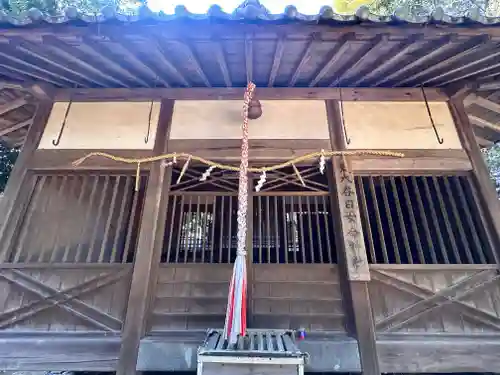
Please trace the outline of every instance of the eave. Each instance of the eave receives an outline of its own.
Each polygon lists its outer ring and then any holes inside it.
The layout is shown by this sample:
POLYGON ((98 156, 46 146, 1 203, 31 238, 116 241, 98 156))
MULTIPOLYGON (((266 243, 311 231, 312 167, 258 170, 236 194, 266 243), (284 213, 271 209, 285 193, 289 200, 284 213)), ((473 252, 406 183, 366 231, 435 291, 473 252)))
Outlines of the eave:
MULTIPOLYGON (((249 79, 261 87, 325 88, 330 87, 376 87, 380 88, 403 87, 413 88, 421 86, 441 88, 473 82, 490 83, 500 75, 500 22, 489 19, 484 23, 463 19, 459 22, 425 24, 395 23, 393 18, 375 22, 358 16, 337 20, 306 22, 308 20, 279 22, 259 18, 223 21, 207 17, 195 21, 191 15, 161 22, 156 20, 145 22, 141 19, 129 24, 101 19, 98 23, 67 21, 55 25, 44 23, 17 28, 7 27, 0 31, 0 80, 12 83, 33 82, 64 89, 135 88, 177 88, 244 87, 249 79)), ((478 139, 485 145, 500 140, 500 135, 496 128, 499 121, 480 117, 494 111, 478 113, 476 105, 471 106, 472 115, 492 124, 478 139)), ((489 91, 486 99, 495 103, 489 91)))

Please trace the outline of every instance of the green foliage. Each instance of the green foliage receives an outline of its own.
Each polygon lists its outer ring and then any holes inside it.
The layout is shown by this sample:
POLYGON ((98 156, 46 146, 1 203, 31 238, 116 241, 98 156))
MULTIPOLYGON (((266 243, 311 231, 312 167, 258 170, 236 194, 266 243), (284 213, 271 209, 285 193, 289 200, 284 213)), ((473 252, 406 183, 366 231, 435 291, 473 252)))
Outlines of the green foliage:
POLYGON ((144 0, 0 0, 0 9, 13 14, 19 14, 35 8, 51 15, 55 15, 60 13, 70 6, 75 7, 81 12, 90 14, 99 13, 104 7, 110 7, 123 13, 132 13, 136 12, 139 6, 147 2, 144 0))
POLYGON ((12 170, 14 164, 18 156, 19 152, 19 148, 14 148, 10 149, 6 147, 0 142, 0 194, 4 191, 8 178, 12 170))
POLYGON ((495 184, 498 193, 500 198, 500 145, 496 145, 483 151, 484 156, 490 170, 490 174, 492 179, 495 184))
POLYGON ((394 14, 397 9, 401 9, 411 15, 416 16, 424 16, 429 14, 439 7, 443 9, 447 15, 462 16, 467 15, 470 10, 475 8, 479 8, 480 12, 488 16, 500 16, 500 0, 374 0, 369 8, 373 13, 383 15, 389 15, 394 14))

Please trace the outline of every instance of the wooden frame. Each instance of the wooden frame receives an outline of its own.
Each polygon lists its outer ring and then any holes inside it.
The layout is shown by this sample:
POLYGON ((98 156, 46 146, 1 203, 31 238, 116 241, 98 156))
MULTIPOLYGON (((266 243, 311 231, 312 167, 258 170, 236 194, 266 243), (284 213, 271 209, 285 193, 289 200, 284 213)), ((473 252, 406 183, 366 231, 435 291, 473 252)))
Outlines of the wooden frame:
MULTIPOLYGON (((147 188, 135 263, 130 293, 117 370, 117 375, 135 374, 140 341, 146 330, 147 315, 150 307, 156 281, 157 270, 159 265, 164 230, 166 211, 166 205, 170 183, 171 168, 166 168, 157 162, 151 169, 147 188)), ((172 115, 173 101, 162 101, 156 141, 153 152, 157 155, 167 152, 167 141, 172 115)))
MULTIPOLYGON (((361 237, 358 241, 362 242, 360 251, 365 252, 361 259, 353 259, 356 255, 355 246, 351 247, 346 228, 349 213, 340 204, 341 199, 332 199, 332 204, 342 219, 337 224, 337 231, 343 235, 338 239, 342 255, 342 265, 346 279, 344 283, 345 293, 344 295, 347 299, 348 307, 352 315, 352 319, 349 323, 350 329, 357 339, 361 364, 361 369, 364 374, 376 375, 380 374, 377 352, 375 330, 371 310, 371 305, 368 290, 368 281, 370 277, 366 255, 359 220, 353 220, 353 228, 359 227, 358 232, 361 237), (358 268, 351 266, 358 263, 358 268)), ((336 149, 344 149, 345 146, 342 141, 342 130, 338 102, 327 100, 326 105, 332 145, 336 149)), ((349 166, 341 166, 342 160, 335 156, 332 160, 333 167, 337 171, 333 171, 332 182, 338 198, 342 195, 343 180, 348 179, 340 170, 349 166)), ((350 197, 355 202, 352 206, 355 217, 359 219, 360 213, 356 195, 350 197)))
MULTIPOLYGON (((17 360, 6 359, 12 353, 5 344, 0 345, 0 364, 7 369, 22 365, 27 369, 51 366, 55 369, 63 368, 56 363, 56 353, 66 347, 71 351, 83 346, 84 360, 90 364, 77 364, 74 355, 68 355, 72 369, 108 371, 117 370, 118 375, 135 374, 137 370, 165 370, 168 366, 156 368, 146 361, 149 354, 170 350, 187 355, 172 340, 176 338, 171 335, 156 335, 145 337, 156 285, 170 185, 171 170, 163 168, 159 162, 140 167, 149 173, 149 178, 136 261, 134 267, 122 338, 115 320, 106 321, 113 337, 103 338, 99 335, 46 334, 43 339, 54 338, 54 343, 48 345, 46 360, 33 344, 34 336, 0 334, 8 343, 13 337, 28 348, 28 355, 17 360)), ((433 343, 429 335, 404 339, 396 335, 389 336, 377 334, 377 325, 373 320, 369 288, 371 273, 365 274, 363 281, 355 281, 349 276, 347 264, 352 260, 349 252, 344 249, 339 269, 343 274, 340 281, 343 290, 343 299, 347 306, 348 333, 356 337, 357 342, 340 334, 327 340, 316 333, 303 345, 311 347, 312 356, 320 357, 322 344, 339 351, 343 345, 349 346, 345 354, 336 354, 335 360, 346 361, 336 370, 365 372, 372 375, 390 371, 397 372, 439 370, 447 371, 468 370, 461 363, 477 345, 485 350, 477 356, 486 363, 481 365, 476 359, 469 369, 487 371, 499 364, 493 353, 500 348, 491 337, 459 337, 465 340, 462 346, 450 340, 433 343), (429 357, 411 363, 408 357, 415 351, 429 357), (431 351, 441 350, 446 361, 435 357, 431 351), (361 365, 351 358, 358 348, 361 365), (437 362, 431 367, 431 360, 437 362)), ((356 175, 379 173, 416 174, 424 171, 431 174, 468 171, 473 170, 490 219, 498 237, 500 230, 500 219, 485 167, 461 104, 438 89, 427 89, 429 99, 450 100, 450 104, 465 151, 450 150, 434 151, 420 150, 406 151, 406 159, 381 159, 355 157, 349 158, 356 175)), ((111 153, 127 157, 144 157, 172 151, 186 151, 210 158, 234 161, 239 160, 239 140, 204 141, 201 145, 199 140, 168 140, 168 134, 174 99, 241 99, 244 89, 108 89, 72 90, 57 90, 55 98, 61 99, 70 92, 76 100, 125 99, 163 98, 157 141, 153 152, 145 150, 116 150, 111 153)), ((135 164, 127 165, 99 158, 93 159, 76 168, 70 164, 92 150, 35 150, 50 109, 51 102, 46 102, 30 132, 31 143, 27 143, 12 178, 4 201, 10 216, 0 230, 4 238, 8 238, 16 219, 15 210, 22 210, 25 204, 23 189, 29 190, 30 186, 22 186, 31 170, 39 171, 56 170, 101 170, 114 171, 135 169, 135 164)), ((262 99, 325 99, 331 132, 331 141, 254 140, 250 142, 255 151, 254 160, 258 163, 287 159, 326 147, 343 150, 339 113, 335 100, 339 99, 337 89, 258 89, 258 97, 262 99)), ((420 90, 408 89, 344 89, 343 100, 418 100, 420 90)), ((185 340, 186 347, 196 348, 203 336, 200 332, 191 331, 177 340, 185 340)), ((313 371, 331 371, 333 360, 329 358, 320 364, 310 366, 313 371)), ((80 300, 64 303, 60 306, 78 311, 80 300)), ((58 302, 66 291, 47 290, 58 302)), ((0 269, 15 273, 19 265, 6 265, 0 269)), ((419 266, 391 266, 387 268, 402 270, 415 269, 419 266)), ((332 176, 335 191, 340 185, 340 175, 332 176)), ((488 267, 470 265, 467 270, 492 269, 488 267)), ((58 265, 39 264, 32 267, 40 269, 58 265)), ((340 248, 346 248, 346 238, 340 238, 340 248)), ((184 363, 173 369, 192 369, 184 363)), ((334 161, 335 167, 339 167, 341 161, 337 157, 334 161)), ((253 265, 249 265, 249 278, 251 281, 253 265)), ((92 311, 93 316, 102 320, 103 316, 92 311)), ((437 268, 425 265, 425 269, 433 270, 437 268)))
POLYGON ((473 170, 482 199, 482 203, 487 213, 487 219, 489 219, 491 227, 494 229, 495 238, 493 239, 497 263, 500 267, 500 203, 489 174, 488 168, 480 150, 472 130, 472 126, 466 113, 463 101, 464 97, 462 92, 462 95, 450 99, 449 104, 450 109, 456 124, 457 129, 463 145, 470 159, 473 170))
POLYGON ((0 219, 0 242, 2 244, 13 236, 7 231, 13 231, 20 216, 20 212, 24 210, 27 206, 30 193, 24 183, 28 174, 28 165, 32 162, 35 151, 39 143, 52 108, 53 102, 48 100, 41 101, 26 140, 9 179, 2 201, 0 203, 0 212, 4 213, 0 219))
MULTIPOLYGON (((245 88, 116 88, 101 89, 57 89, 54 94, 54 101, 70 100, 75 101, 94 101, 135 100, 140 101, 158 99, 187 100, 242 100, 245 88)), ((423 100, 421 89, 415 88, 342 88, 342 100, 347 101, 419 101, 423 100)), ((306 88, 259 88, 255 91, 259 100, 281 100, 285 99, 292 100, 308 99, 312 100, 325 99, 340 100, 340 93, 338 88, 320 88, 316 87, 306 88)), ((447 101, 449 97, 444 90, 436 88, 425 88, 426 96, 429 101, 447 101)))

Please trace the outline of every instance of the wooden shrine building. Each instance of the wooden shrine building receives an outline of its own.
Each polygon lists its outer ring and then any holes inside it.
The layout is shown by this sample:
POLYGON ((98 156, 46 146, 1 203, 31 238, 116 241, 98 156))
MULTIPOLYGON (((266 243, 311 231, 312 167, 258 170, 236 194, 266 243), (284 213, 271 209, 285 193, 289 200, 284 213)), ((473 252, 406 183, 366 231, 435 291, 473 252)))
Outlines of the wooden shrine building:
POLYGON ((420 373, 500 372, 500 205, 479 148, 500 140, 500 18, 486 18, 472 8, 468 17, 449 17, 441 9, 422 19, 402 14, 381 18, 362 9, 354 16, 339 16, 324 6, 317 15, 305 15, 291 5, 281 14, 271 14, 257 1, 246 1, 230 15, 214 5, 206 14, 193 14, 179 6, 173 16, 141 9, 138 16, 124 16, 107 9, 96 15, 80 14, 74 7, 50 18, 34 8, 19 18, 0 13, 0 136, 7 145, 24 145, 0 203, 0 370, 110 371, 129 375, 141 371, 196 371, 197 351, 209 329, 223 328, 228 286, 236 244, 237 173, 215 168, 207 179, 199 181, 207 167, 192 161, 183 172, 184 159, 174 164, 163 162, 126 163, 95 156, 77 165, 72 163, 95 150, 134 160, 170 153, 187 153, 225 164, 239 165, 243 92, 248 82, 254 82, 262 114, 250 122, 250 165, 274 165, 314 151, 402 151, 404 158, 363 155, 327 157, 325 171, 319 170, 319 157, 268 173, 260 191, 255 190, 260 173, 251 174, 248 222, 248 327, 307 332, 296 345, 309 355, 307 372, 420 373), (346 162, 354 177, 343 173, 346 162))

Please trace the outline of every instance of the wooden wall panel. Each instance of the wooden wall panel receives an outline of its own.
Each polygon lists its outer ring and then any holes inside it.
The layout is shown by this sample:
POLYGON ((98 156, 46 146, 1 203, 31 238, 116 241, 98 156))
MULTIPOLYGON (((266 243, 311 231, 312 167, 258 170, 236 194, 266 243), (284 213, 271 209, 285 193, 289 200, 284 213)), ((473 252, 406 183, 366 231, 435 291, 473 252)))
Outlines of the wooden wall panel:
POLYGON ((196 329, 223 328, 227 301, 228 286, 232 271, 232 264, 201 264, 179 265, 170 264, 167 266, 163 266, 159 269, 153 309, 148 326, 151 333, 170 329, 196 329))
MULTIPOLYGON (((301 265, 253 264, 254 284, 248 286, 252 288, 251 310, 253 315, 249 317, 249 327, 256 328, 297 329, 301 327, 311 330, 345 331, 344 324, 345 317, 339 283, 337 267, 330 265, 301 265)), ((159 332, 171 329, 196 329, 223 328, 227 301, 228 286, 232 270, 232 264, 202 264, 180 265, 171 264, 160 268, 153 307, 149 325, 150 332, 159 332)))
MULTIPOLYGON (((263 114, 259 119, 251 120, 249 133, 250 139, 296 139, 300 140, 315 139, 329 140, 329 134, 324 101, 304 100, 273 100, 269 101, 262 101, 263 114)), ((241 139, 242 105, 242 100, 198 101, 186 100, 188 101, 176 101, 174 109, 170 139, 241 139)))
POLYGON ((252 308, 253 314, 251 321, 254 328, 298 329, 302 327, 310 330, 345 331, 345 315, 343 306, 337 266, 309 264, 303 265, 253 264, 254 279, 252 308))
POLYGON ((152 149, 154 144, 159 116, 160 102, 154 102, 151 117, 150 135, 147 144, 145 140, 148 128, 151 102, 77 102, 71 104, 65 128, 58 146, 54 146, 52 142, 57 138, 62 126, 65 114, 69 104, 68 102, 58 102, 54 105, 45 130, 39 145, 39 149, 106 149, 110 150, 119 149, 152 149))
POLYGON ((418 333, 469 334, 500 333, 500 278, 494 266, 448 266, 444 267, 434 266, 401 266, 395 267, 378 265, 371 267, 372 280, 369 285, 370 295, 377 333, 418 333))
POLYGON ((67 332, 80 331, 101 331, 119 333, 122 327, 130 283, 131 267, 126 265, 115 265, 117 266, 65 268, 58 267, 42 268, 1 268, 0 273, 0 331, 46 331, 50 332, 63 331, 67 332))
POLYGON ((462 148, 450 111, 446 102, 429 102, 430 107, 439 135, 445 141, 440 145, 435 134, 424 102, 344 102, 343 107, 346 131, 351 141, 347 148, 352 149, 458 149, 462 148))

